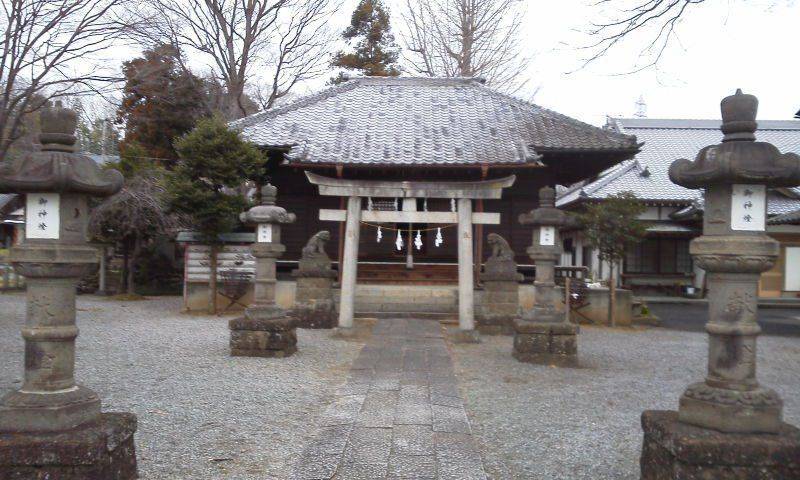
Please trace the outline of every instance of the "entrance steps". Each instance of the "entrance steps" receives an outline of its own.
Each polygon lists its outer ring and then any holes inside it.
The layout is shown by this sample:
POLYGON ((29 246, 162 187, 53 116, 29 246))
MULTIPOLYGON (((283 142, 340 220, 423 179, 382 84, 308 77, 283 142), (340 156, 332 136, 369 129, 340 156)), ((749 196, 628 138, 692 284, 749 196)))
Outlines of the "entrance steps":
POLYGON ((433 318, 443 320, 458 317, 458 287, 451 285, 379 285, 369 284, 357 286, 355 300, 355 314, 360 317, 395 318, 433 318))

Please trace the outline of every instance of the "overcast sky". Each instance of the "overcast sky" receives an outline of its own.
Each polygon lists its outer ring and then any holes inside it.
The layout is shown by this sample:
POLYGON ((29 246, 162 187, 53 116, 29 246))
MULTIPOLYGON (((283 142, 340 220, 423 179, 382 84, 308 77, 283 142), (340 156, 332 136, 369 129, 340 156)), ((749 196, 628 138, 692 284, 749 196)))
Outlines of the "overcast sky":
MULTIPOLYGON (((632 116, 636 110, 636 100, 642 95, 647 106, 647 116, 653 118, 719 118, 719 100, 739 88, 760 98, 759 119, 791 119, 800 106, 800 4, 789 0, 709 0, 695 7, 678 28, 678 35, 656 68, 632 75, 615 75, 633 69, 638 59, 640 44, 647 36, 625 45, 596 64, 572 74, 584 54, 575 47, 586 44, 588 38, 581 31, 600 13, 595 0, 526 0, 526 44, 530 53, 534 55, 528 75, 530 85, 541 87, 534 99, 535 103, 593 124, 603 125, 606 116, 632 116)), ((349 0, 336 24, 345 25, 357 0, 349 0)), ((400 22, 399 11, 404 0, 389 0, 394 23, 400 22)))
MULTIPOLYGON (((643 95, 649 118, 719 118, 719 100, 739 88, 760 98, 759 119, 791 119, 800 106, 800 3, 792 0, 710 0, 695 6, 678 27, 676 37, 656 68, 629 75, 617 75, 633 69, 637 64, 641 43, 651 38, 648 34, 628 42, 591 66, 574 72, 584 54, 577 47, 590 41, 582 32, 591 22, 603 20, 596 0, 526 0, 524 43, 533 58, 528 73, 530 89, 521 96, 527 97, 534 86, 539 88, 533 102, 595 125, 604 125, 606 116, 631 116, 636 112, 636 100, 643 95)), ((340 14, 331 19, 331 25, 340 30, 349 22, 350 15, 358 0, 346 0, 340 14)), ((390 6, 399 44, 400 10, 405 0, 383 0, 390 6)), ((302 86, 297 92, 304 94, 324 87, 326 77, 302 86)))

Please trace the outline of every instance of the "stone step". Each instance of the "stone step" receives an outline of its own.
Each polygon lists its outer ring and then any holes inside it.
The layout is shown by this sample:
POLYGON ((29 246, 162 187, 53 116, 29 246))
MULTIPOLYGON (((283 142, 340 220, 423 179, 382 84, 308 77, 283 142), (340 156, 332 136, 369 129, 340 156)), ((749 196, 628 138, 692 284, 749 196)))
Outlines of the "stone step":
POLYGON ((457 312, 458 308, 456 304, 427 303, 415 302, 407 302, 403 303, 391 302, 379 302, 369 303, 356 302, 355 309, 358 312, 364 311, 375 312, 400 312, 419 313, 423 312, 440 313, 450 313, 457 312))
POLYGON ((379 318, 384 319, 400 318, 404 319, 409 318, 423 319, 430 320, 434 320, 444 324, 458 324, 458 313, 442 313, 420 312, 360 312, 356 311, 355 317, 360 318, 379 318))
POLYGON ((408 296, 384 295, 371 295, 367 296, 363 295, 358 295, 354 298, 356 303, 398 303, 402 304, 409 303, 440 304, 453 304, 457 303, 458 296, 450 297, 430 297, 408 296))

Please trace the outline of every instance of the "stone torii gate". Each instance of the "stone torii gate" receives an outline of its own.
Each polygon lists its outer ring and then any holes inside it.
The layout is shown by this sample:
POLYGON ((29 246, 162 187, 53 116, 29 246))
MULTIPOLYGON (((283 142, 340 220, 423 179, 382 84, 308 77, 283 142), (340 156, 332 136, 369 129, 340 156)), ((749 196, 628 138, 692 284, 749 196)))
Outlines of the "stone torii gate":
POLYGON ((515 180, 515 175, 493 180, 444 182, 416 181, 388 181, 356 180, 332 178, 306 172, 309 182, 319 188, 319 195, 348 197, 347 210, 320 209, 320 219, 326 221, 344 221, 346 225, 344 251, 342 262, 341 298, 338 325, 340 331, 352 328, 353 323, 360 227, 360 221, 376 223, 406 223, 457 224, 458 237, 459 339, 463 341, 477 341, 474 319, 473 224, 500 224, 500 213, 472 212, 472 199, 500 199, 503 189, 512 186, 515 180), (456 212, 434 211, 417 211, 415 201, 404 202, 402 211, 362 211, 363 197, 382 198, 428 199, 433 198, 455 199, 457 206, 456 212))

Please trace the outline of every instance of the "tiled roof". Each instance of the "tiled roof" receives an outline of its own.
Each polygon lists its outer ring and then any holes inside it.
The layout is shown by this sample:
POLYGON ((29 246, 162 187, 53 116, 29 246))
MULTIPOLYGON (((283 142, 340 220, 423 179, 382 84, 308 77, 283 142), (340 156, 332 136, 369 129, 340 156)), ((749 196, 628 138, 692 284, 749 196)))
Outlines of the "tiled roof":
POLYGON ((563 115, 492 90, 476 79, 456 78, 366 77, 354 79, 284 106, 256 114, 232 123, 232 127, 239 128, 246 139, 264 147, 290 147, 286 159, 293 164, 380 164, 385 165, 520 164, 536 162, 539 154, 555 151, 600 152, 624 152, 629 154, 638 150, 635 138, 589 125, 563 115))
MULTIPOLYGON (((721 120, 684 120, 635 118, 631 119, 613 118, 608 121, 612 130, 633 135, 644 144, 636 157, 606 171, 594 181, 573 185, 557 199, 557 206, 566 206, 581 198, 600 199, 624 191, 633 191, 639 198, 656 202, 666 202, 689 205, 702 195, 702 191, 686 189, 671 182, 668 177, 668 168, 673 161, 680 158, 694 159, 699 150, 708 145, 720 143, 722 135, 719 129, 721 120)), ((800 120, 759 121, 758 140, 772 143, 782 152, 800 153, 800 120)), ((789 208, 800 208, 800 202, 780 195, 770 197, 770 213, 789 208)))

